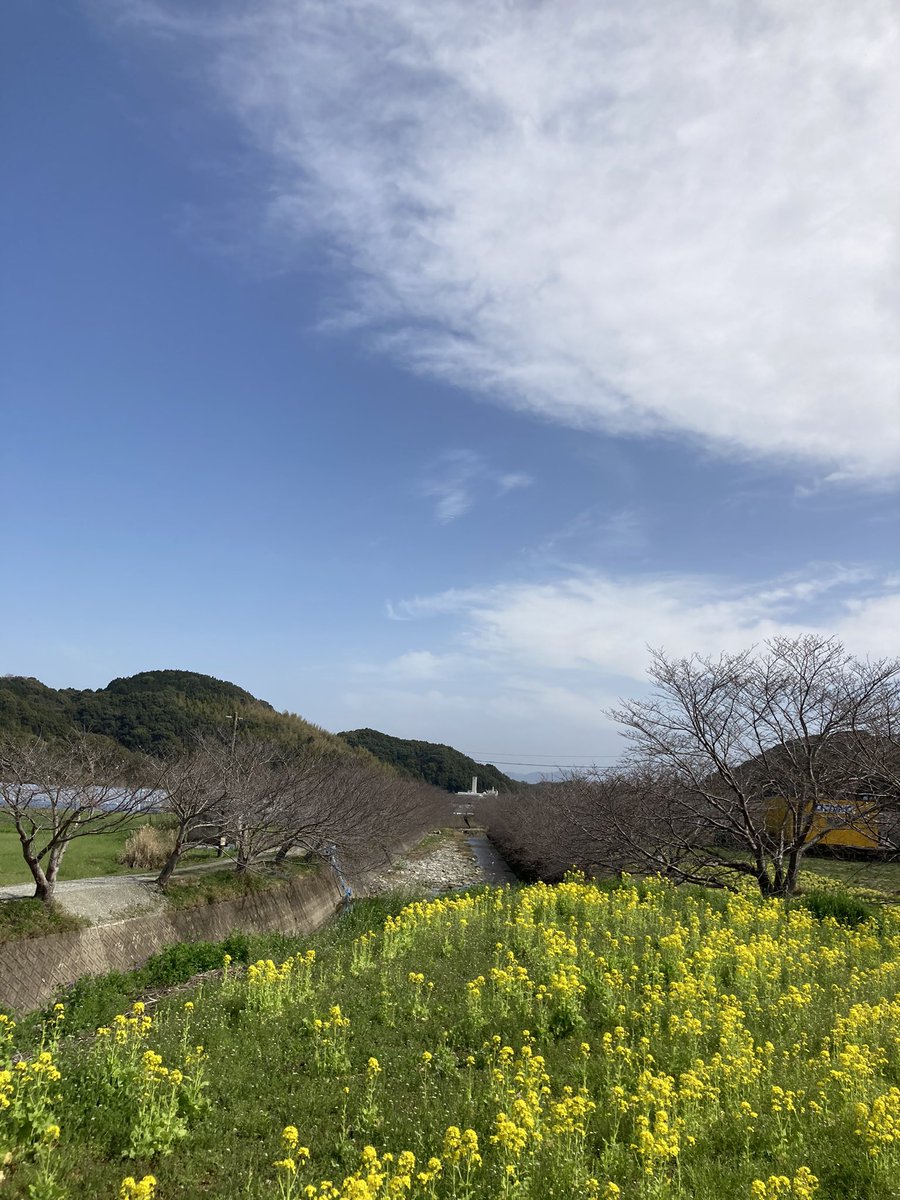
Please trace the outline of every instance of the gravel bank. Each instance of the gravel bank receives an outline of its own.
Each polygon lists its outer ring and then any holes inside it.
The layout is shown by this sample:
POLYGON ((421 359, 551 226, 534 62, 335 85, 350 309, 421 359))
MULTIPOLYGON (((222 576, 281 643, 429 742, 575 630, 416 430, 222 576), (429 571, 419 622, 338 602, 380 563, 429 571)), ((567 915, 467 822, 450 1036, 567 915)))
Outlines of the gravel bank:
POLYGON ((437 893, 486 882, 483 871, 463 839, 454 838, 432 850, 400 860, 391 868, 369 876, 362 893, 370 896, 404 888, 437 893))

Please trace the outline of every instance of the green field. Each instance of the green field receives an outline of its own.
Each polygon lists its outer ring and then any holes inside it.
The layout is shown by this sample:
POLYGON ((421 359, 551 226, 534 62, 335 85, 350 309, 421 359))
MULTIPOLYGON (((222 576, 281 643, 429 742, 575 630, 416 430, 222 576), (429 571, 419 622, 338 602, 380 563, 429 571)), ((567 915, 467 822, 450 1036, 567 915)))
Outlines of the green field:
MULTIPOLYGON (((59 876, 59 880, 72 880, 97 876, 148 873, 123 866, 118 860, 129 834, 142 824, 160 824, 165 817, 137 817, 109 833, 99 833, 73 839, 64 856, 59 876)), ((0 824, 0 885, 30 883, 32 877, 23 859, 19 840, 14 828, 5 822, 0 824)), ((214 852, 205 849, 192 851, 184 858, 185 863, 211 857, 214 852)))
POLYGON ((898 1200, 900 1193, 900 915, 891 906, 855 927, 818 919, 799 905, 628 880, 600 887, 575 880, 561 885, 489 890, 413 904, 385 922, 376 905, 364 903, 313 939, 252 939, 261 961, 242 969, 234 962, 198 987, 164 995, 155 1011, 103 1009, 103 980, 77 992, 62 1024, 49 1015, 42 1060, 28 1035, 0 1069, 0 1139, 8 1195, 177 1200, 569 1200, 898 1200), (99 1032, 83 1033, 85 1005, 99 1032))
POLYGON ((892 898, 900 898, 900 862, 888 862, 841 859, 822 856, 807 856, 804 860, 804 871, 810 875, 822 875, 850 887, 878 891, 892 898))
MULTIPOLYGON (((840 858, 829 855, 808 854, 803 857, 799 883, 799 892, 807 891, 818 886, 822 880, 836 882, 847 888, 868 893, 879 902, 900 902, 900 861, 888 861, 860 858, 840 858)), ((736 851, 719 851, 721 855, 735 861, 752 862, 750 855, 736 851)))

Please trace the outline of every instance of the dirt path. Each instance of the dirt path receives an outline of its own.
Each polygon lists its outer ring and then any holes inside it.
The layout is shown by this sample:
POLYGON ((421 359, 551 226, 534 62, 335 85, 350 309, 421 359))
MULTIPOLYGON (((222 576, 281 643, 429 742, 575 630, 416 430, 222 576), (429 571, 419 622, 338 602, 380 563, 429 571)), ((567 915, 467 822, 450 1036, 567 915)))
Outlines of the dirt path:
MULTIPOLYGON (((152 876, 108 876, 57 882, 55 890, 56 901, 65 911, 96 924, 111 922, 130 916, 139 915, 160 909, 165 903, 162 897, 152 886, 152 876)), ((34 885, 21 884, 4 886, 0 890, 0 899, 27 898, 34 894, 34 885)))
MULTIPOLYGON (((112 923, 130 916, 143 915, 165 907, 165 900, 153 884, 156 873, 149 874, 141 874, 95 877, 57 882, 54 895, 57 902, 66 912, 87 920, 92 924, 112 923)), ((33 897, 34 884, 17 884, 0 886, 0 900, 33 897)), ((219 859, 187 866, 177 872, 177 878, 203 871, 221 868, 223 864, 219 859)))

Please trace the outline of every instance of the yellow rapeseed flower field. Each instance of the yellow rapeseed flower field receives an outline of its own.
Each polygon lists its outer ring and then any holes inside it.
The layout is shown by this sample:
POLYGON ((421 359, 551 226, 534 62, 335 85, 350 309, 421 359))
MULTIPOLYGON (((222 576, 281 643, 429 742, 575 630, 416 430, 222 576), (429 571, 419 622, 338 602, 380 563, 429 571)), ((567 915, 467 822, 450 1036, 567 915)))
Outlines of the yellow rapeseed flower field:
POLYGON ((42 1044, 19 1052, 13 1021, 0 1019, 0 1159, 10 1197, 121 1197, 125 1200, 277 1197, 281 1200, 569 1200, 679 1200, 889 1200, 900 1197, 900 917, 887 908, 877 921, 849 928, 778 901, 676 889, 659 881, 604 886, 574 877, 561 884, 483 891, 414 902, 359 934, 357 917, 317 941, 242 966, 228 960, 218 978, 150 1013, 139 1002, 85 1038, 64 1037, 64 1010, 49 1016, 42 1044), (126 1176, 122 1156, 137 1168, 126 1176))

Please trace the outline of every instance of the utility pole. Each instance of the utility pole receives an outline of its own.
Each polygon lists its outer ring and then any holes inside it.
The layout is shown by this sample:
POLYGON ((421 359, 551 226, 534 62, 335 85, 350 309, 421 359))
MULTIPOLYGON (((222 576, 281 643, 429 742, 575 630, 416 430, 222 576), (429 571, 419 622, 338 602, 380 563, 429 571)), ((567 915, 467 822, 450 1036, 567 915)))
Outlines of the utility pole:
MULTIPOLYGON (((236 712, 232 714, 227 714, 228 718, 233 722, 230 749, 231 760, 234 761, 236 745, 236 741, 239 721, 244 719, 236 712)), ((220 827, 220 834, 218 839, 217 852, 217 858, 223 858, 226 844, 226 838, 220 827)))
POLYGON ((226 715, 232 720, 233 725, 230 749, 232 757, 234 757, 238 725, 239 721, 244 720, 236 711, 235 713, 226 715))

